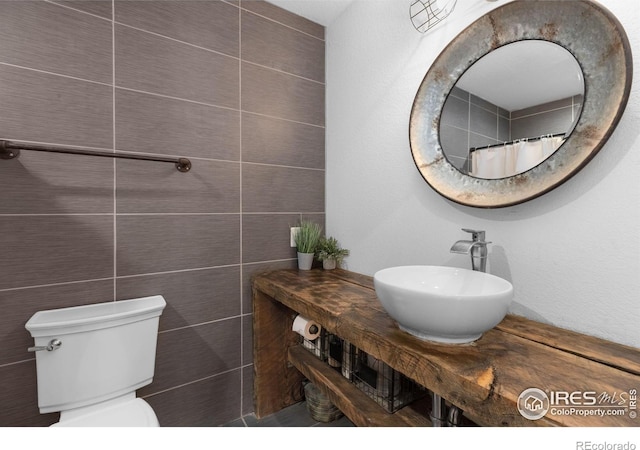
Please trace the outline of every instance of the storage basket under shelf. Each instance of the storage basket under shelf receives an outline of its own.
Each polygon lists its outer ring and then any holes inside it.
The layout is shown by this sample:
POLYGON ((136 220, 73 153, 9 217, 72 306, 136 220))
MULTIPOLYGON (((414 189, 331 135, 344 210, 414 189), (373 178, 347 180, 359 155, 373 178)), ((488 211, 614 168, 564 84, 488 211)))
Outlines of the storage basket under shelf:
POLYGON ((322 329, 320 336, 312 342, 302 338, 303 346, 321 360, 337 370, 369 397, 391 414, 427 394, 426 389, 380 360, 368 354, 347 341, 322 329))
POLYGON ((345 349, 343 359, 342 374, 347 378, 369 397, 375 401, 388 412, 392 413, 422 397, 427 393, 426 389, 380 360, 367 353, 346 341, 344 345, 345 349))

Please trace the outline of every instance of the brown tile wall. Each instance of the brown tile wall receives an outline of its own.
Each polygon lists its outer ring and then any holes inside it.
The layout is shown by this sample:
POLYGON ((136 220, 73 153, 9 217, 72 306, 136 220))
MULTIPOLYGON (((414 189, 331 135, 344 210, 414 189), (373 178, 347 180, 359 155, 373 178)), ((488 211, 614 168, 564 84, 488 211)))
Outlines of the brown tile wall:
POLYGON ((160 322, 155 381, 138 392, 153 406, 163 426, 216 426, 252 412, 251 275, 266 268, 296 267, 295 250, 289 247, 288 227, 304 217, 324 222, 324 28, 263 1, 174 1, 0 1, 0 139, 191 157, 193 171, 180 174, 169 164, 23 151, 19 159, 0 161, 0 305, 4 312, 0 316, 0 426, 41 426, 57 422, 58 414, 40 415, 37 406, 35 359, 25 350, 33 342, 23 325, 38 310, 163 294, 168 303, 160 322))

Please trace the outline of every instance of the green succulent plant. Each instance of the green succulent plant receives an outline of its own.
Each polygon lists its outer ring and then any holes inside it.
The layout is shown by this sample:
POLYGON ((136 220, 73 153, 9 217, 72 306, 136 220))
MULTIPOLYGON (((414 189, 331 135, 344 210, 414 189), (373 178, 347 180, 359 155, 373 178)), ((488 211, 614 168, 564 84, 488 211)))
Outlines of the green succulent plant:
POLYGON ((343 261, 345 257, 349 255, 349 250, 341 248, 336 238, 332 237, 324 237, 320 239, 317 251, 317 260, 322 261, 332 259, 336 261, 339 265, 343 261))

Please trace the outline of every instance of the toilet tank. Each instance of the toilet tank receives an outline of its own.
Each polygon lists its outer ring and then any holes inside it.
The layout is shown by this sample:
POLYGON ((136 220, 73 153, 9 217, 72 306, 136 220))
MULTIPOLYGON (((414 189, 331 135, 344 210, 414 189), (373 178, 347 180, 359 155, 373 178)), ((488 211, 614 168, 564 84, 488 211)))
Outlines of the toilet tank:
POLYGON ((52 351, 41 350, 35 353, 37 370, 38 402, 41 413, 64 411, 101 402, 136 390, 141 387, 151 383, 154 373, 159 317, 167 303, 161 295, 148 297, 36 312, 25 325, 35 341, 35 346, 46 346, 53 338, 61 341, 60 347, 52 351))

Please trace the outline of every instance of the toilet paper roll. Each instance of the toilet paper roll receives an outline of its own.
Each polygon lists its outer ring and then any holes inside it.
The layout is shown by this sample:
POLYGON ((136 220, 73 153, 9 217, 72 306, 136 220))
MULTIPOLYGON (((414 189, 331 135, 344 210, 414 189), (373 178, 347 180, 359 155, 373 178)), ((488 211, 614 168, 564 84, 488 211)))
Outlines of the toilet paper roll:
POLYGON ((308 340, 313 340, 319 337, 321 330, 321 326, 315 322, 298 315, 294 320, 292 330, 299 334, 308 340))

